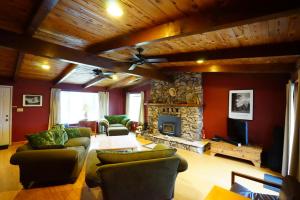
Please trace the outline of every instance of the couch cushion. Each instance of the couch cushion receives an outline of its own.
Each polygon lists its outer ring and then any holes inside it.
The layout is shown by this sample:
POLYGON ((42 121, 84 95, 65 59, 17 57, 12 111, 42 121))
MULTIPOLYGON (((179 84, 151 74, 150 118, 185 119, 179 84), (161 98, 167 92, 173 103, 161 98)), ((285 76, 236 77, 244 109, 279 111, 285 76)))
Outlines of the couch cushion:
POLYGON ((80 132, 78 128, 65 128, 65 130, 67 134, 69 139, 73 138, 80 137, 80 132))
POLYGON ((110 124, 115 124, 117 123, 121 124, 123 119, 126 118, 128 118, 127 115, 108 115, 103 117, 106 117, 104 118, 108 120, 110 124))
POLYGON ((282 186, 279 199, 282 200, 299 200, 300 198, 300 191, 299 193, 300 187, 300 183, 294 177, 290 176, 285 176, 287 177, 284 177, 282 186))
POLYGON ((45 131, 35 134, 26 135, 25 137, 26 137, 30 145, 34 148, 38 148, 39 146, 48 145, 54 145, 56 144, 54 140, 53 134, 51 132, 47 131, 45 131))
POLYGON ((108 129, 108 135, 111 136, 126 135, 128 135, 129 131, 126 127, 122 126, 118 127, 111 127, 111 125, 108 129))
POLYGON ((112 124, 108 127, 126 127, 122 124, 116 123, 118 124, 112 124))
POLYGON ((86 137, 79 137, 77 138, 72 138, 68 140, 65 144, 65 147, 69 147, 84 146, 86 150, 89 147, 90 143, 90 139, 86 137))
POLYGON ((167 148, 169 149, 157 150, 146 151, 128 152, 108 151, 97 150, 97 156, 100 161, 104 164, 120 163, 127 162, 152 159, 160 158, 164 158, 172 156, 174 156, 177 150, 173 148, 167 148))
POLYGON ((39 150, 46 149, 60 149, 64 148, 64 145, 57 144, 59 145, 55 144, 53 145, 42 145, 37 147, 36 149, 41 149, 39 150))

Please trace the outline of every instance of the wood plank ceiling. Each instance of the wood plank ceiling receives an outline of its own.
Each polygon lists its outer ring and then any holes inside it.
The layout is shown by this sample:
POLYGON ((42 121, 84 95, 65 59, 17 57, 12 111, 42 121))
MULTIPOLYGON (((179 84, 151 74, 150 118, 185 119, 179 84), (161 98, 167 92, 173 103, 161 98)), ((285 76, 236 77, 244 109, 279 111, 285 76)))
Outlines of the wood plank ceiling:
MULTIPOLYGON (((73 54, 70 49, 65 50, 74 57, 82 52, 87 57, 80 59, 66 59, 66 55, 61 52, 49 56, 46 49, 40 54, 35 50, 27 46, 18 47, 2 40, 0 46, 0 76, 7 77, 17 77, 46 80, 65 83, 79 84, 83 85, 96 78, 92 70, 100 67, 105 71, 115 71, 114 79, 103 78, 94 85, 112 88, 134 84, 144 80, 140 75, 150 78, 165 78, 161 74, 166 71, 235 72, 265 72, 288 73, 295 70, 297 62, 300 58, 299 48, 292 48, 294 51, 288 51, 290 46, 283 48, 269 48, 274 50, 259 54, 246 49, 243 55, 234 54, 220 58, 209 57, 199 64, 192 60, 195 58, 181 53, 197 52, 199 59, 206 57, 200 55, 216 55, 211 51, 218 51, 222 56, 222 51, 252 47, 262 45, 278 44, 300 42, 300 3, 292 0, 279 1, 263 0, 247 0, 243 1, 233 0, 175 0, 148 0, 120 0, 119 3, 125 14, 119 18, 111 17, 106 11, 107 0, 62 0, 56 1, 46 0, 40 1, 24 0, 0 1, 0 29, 8 31, 2 34, 10 35, 13 33, 24 34, 39 40, 78 50, 73 54), (127 71, 126 66, 131 66, 128 62, 132 55, 137 53, 136 44, 144 49, 142 54, 147 58, 151 58, 168 56, 175 58, 180 56, 186 60, 171 62, 154 63, 144 69, 139 67, 132 71, 127 71), (99 59, 106 58, 103 66, 91 66, 91 63, 100 63, 100 60, 96 62, 85 62, 99 53, 99 59), (50 70, 45 70, 40 67, 46 64, 50 66, 50 70), (110 51, 101 51, 100 49, 114 49, 110 51), (112 61, 118 61, 114 64, 105 64, 112 61), (82 63, 73 66, 69 63, 78 63, 82 63), (8 49, 13 47, 19 50, 8 49), (249 16, 252 20, 244 17, 249 16)), ((53 50, 60 46, 51 46, 53 50)))

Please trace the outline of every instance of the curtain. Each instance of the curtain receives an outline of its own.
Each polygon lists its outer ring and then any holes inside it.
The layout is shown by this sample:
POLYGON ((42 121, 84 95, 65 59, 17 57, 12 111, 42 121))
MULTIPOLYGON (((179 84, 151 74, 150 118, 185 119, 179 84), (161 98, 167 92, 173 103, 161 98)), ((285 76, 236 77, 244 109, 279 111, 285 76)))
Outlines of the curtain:
POLYGON ((299 160, 300 152, 300 128, 300 102, 299 97, 300 89, 299 84, 300 74, 300 70, 298 70, 298 83, 295 90, 295 97, 294 95, 295 101, 295 117, 294 132, 292 140, 291 153, 290 173, 290 175, 294 176, 295 177, 300 181, 300 158, 299 160))
POLYGON ((293 94, 293 84, 290 80, 286 86, 286 105, 285 120, 284 139, 283 153, 282 170, 282 175, 285 176, 289 174, 290 154, 290 138, 292 134, 292 111, 293 113, 292 105, 292 101, 291 101, 293 94))
POLYGON ((60 123, 61 119, 60 112, 61 94, 61 90, 60 89, 52 88, 51 91, 50 102, 50 106, 49 121, 48 126, 49 130, 53 125, 60 123))
POLYGON ((126 94, 126 108, 125 112, 126 110, 126 115, 129 116, 129 106, 130 102, 129 104, 130 93, 128 91, 126 94))
POLYGON ((104 118, 105 115, 109 115, 109 92, 101 92, 97 93, 99 94, 99 118, 100 120, 104 118))
POLYGON ((141 95, 140 106, 139 118, 139 122, 140 124, 144 124, 144 92, 141 92, 140 95, 141 95))

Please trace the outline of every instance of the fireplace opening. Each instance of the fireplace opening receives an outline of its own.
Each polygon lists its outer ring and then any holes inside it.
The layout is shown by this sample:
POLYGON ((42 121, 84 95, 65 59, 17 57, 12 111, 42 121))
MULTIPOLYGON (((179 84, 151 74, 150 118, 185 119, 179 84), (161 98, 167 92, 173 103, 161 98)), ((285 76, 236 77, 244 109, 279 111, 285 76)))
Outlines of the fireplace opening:
POLYGON ((158 129, 160 133, 167 135, 179 137, 181 136, 181 118, 176 116, 166 115, 159 115, 158 120, 158 129))
POLYGON ((167 123, 163 123, 163 129, 162 130, 164 134, 169 134, 173 135, 175 132, 175 124, 173 123, 165 122, 167 123))

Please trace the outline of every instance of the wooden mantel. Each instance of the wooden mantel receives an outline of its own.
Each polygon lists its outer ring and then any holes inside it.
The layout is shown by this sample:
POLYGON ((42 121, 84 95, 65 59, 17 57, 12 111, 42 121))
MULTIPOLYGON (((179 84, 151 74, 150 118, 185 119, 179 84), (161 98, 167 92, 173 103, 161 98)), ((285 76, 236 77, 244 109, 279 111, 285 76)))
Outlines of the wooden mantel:
POLYGON ((177 107, 200 107, 204 106, 202 104, 198 104, 184 103, 176 103, 172 104, 162 103, 144 103, 144 105, 149 106, 162 106, 177 107))

